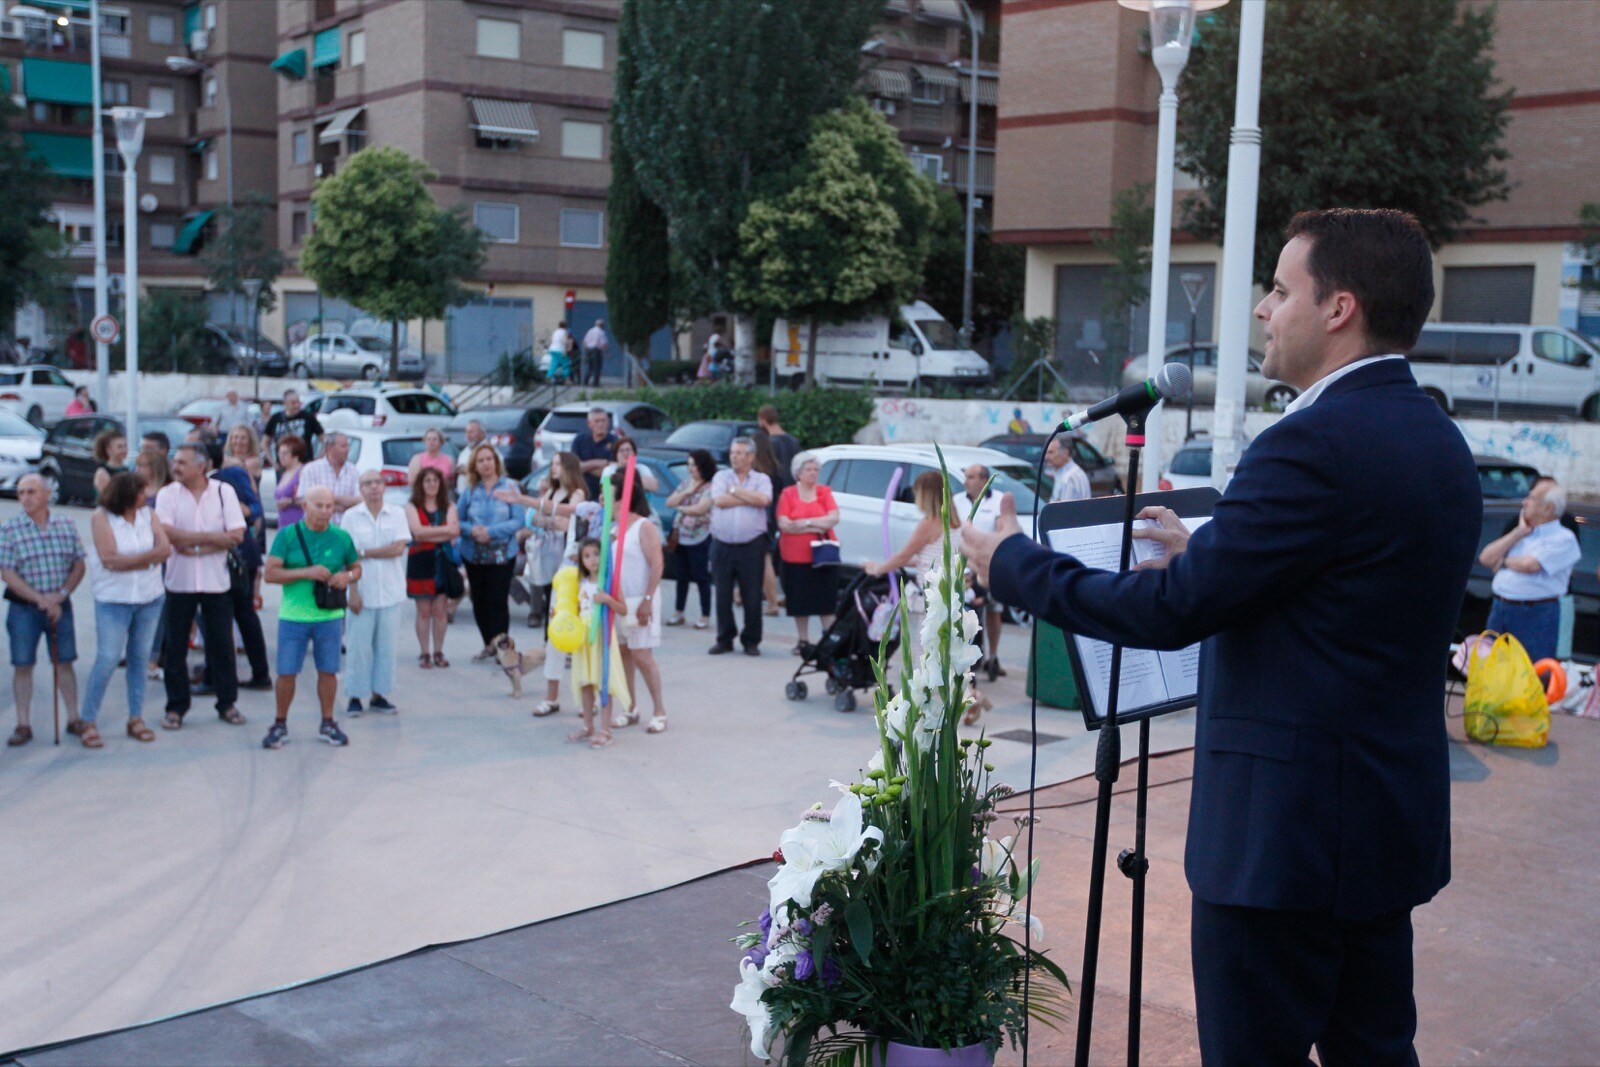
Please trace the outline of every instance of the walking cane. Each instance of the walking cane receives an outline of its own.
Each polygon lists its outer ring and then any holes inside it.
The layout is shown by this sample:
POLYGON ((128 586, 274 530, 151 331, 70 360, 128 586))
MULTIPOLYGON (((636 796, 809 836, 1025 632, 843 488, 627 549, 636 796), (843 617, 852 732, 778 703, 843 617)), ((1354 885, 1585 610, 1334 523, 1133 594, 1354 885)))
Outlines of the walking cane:
POLYGON ((59 698, 58 664, 57 660, 58 654, 56 641, 57 633, 57 624, 50 621, 47 639, 47 649, 51 663, 52 691, 52 712, 54 724, 54 744, 59 747, 60 741, 59 698))

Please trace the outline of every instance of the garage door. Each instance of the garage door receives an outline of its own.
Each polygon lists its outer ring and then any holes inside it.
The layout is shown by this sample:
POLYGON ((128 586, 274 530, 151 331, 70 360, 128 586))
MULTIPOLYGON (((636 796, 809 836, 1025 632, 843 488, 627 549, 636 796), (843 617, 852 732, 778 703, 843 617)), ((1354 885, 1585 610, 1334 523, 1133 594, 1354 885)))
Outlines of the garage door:
POLYGON ((1531 322, 1533 298, 1534 267, 1520 266, 1448 267, 1444 271, 1442 315, 1444 321, 1466 323, 1505 323, 1526 324, 1531 322))
POLYGON ((446 314, 446 372, 451 380, 475 380, 495 370, 502 356, 531 349, 533 328, 533 301, 528 299, 482 297, 472 300, 462 306, 449 308, 446 314))

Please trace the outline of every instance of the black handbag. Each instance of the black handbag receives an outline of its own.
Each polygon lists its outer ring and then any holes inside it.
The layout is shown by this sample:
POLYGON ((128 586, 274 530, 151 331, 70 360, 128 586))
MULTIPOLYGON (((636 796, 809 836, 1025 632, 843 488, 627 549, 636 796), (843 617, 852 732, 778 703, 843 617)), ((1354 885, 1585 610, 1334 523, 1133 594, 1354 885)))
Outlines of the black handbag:
MULTIPOLYGON (((321 610, 346 610, 348 603, 347 591, 343 589, 336 589, 324 581, 314 580, 313 597, 315 605, 321 610)), ((294 528, 307 562, 306 566, 313 566, 314 562, 304 535, 303 523, 295 523, 294 528)))

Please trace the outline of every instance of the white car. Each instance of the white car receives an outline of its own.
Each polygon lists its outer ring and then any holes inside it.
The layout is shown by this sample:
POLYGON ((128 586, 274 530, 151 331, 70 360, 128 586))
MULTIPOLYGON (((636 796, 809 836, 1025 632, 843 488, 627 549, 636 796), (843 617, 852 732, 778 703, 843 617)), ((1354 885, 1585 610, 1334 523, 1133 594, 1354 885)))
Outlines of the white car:
POLYGON ((41 364, 0 367, 0 405, 15 410, 35 426, 44 426, 63 418, 74 394, 75 386, 57 367, 41 364))
MULTIPOLYGON (((1260 368, 1264 357, 1259 351, 1249 350, 1247 357, 1246 384, 1246 406, 1270 411, 1281 411, 1299 394, 1295 387, 1265 377, 1260 368)), ((1217 378, 1217 348, 1215 342, 1202 342, 1195 343, 1193 366, 1193 397, 1196 404, 1211 405, 1215 401, 1217 378)), ((1122 379, 1124 386, 1137 384, 1148 379, 1146 354, 1138 354, 1125 364, 1122 379)), ((1189 365, 1189 346, 1185 343, 1168 347, 1164 361, 1189 365)), ((1183 404, 1168 404, 1170 410, 1182 409, 1183 404)))
MULTIPOLYGON (((348 461, 360 473, 375 469, 381 471, 386 486, 385 501, 402 507, 409 502, 408 466, 412 456, 425 449, 421 435, 399 434, 368 429, 342 429, 338 430, 350 440, 350 453, 348 461)), ((260 487, 260 494, 266 520, 273 525, 277 525, 276 471, 269 465, 263 470, 260 487)))
POLYGON ((534 436, 533 466, 548 463, 556 453, 569 450, 576 433, 588 432, 587 417, 590 410, 597 407, 611 412, 612 430, 625 433, 641 447, 661 444, 677 425, 666 412, 650 404, 635 401, 597 400, 590 402, 576 402, 559 405, 545 416, 534 436))
MULTIPOLYGON (((841 563, 857 568, 865 561, 882 560, 904 544, 922 516, 913 499, 912 485, 920 474, 938 469, 938 455, 933 444, 859 445, 833 445, 814 450, 821 465, 819 481, 830 486, 841 513, 837 530, 841 544, 841 563), (901 473, 894 499, 889 504, 889 552, 884 550, 884 500, 897 468, 901 473)), ((1021 527, 1031 537, 1036 499, 1034 470, 1025 463, 996 450, 966 446, 950 446, 942 449, 952 495, 963 490, 964 470, 973 463, 983 463, 995 476, 994 489, 1013 494, 1021 527)))
MULTIPOLYGON (((289 361, 289 374, 300 379, 353 376, 375 381, 383 378, 388 371, 390 362, 390 343, 387 338, 332 332, 313 336, 291 346, 289 361)), ((399 357, 399 372, 402 377, 421 377, 426 367, 420 354, 402 351, 399 357)))
POLYGON ((370 387, 339 390, 321 395, 306 403, 325 429, 358 428, 420 434, 431 428, 445 429, 458 412, 453 403, 443 395, 427 387, 377 385, 370 387))
POLYGON ((1166 469, 1159 479, 1158 488, 1163 491, 1204 487, 1212 485, 1211 475, 1212 461, 1212 440, 1203 435, 1186 443, 1173 454, 1166 469))
POLYGON ((41 458, 45 432, 28 421, 21 415, 7 408, 0 408, 0 493, 15 495, 18 480, 25 474, 37 471, 41 458))

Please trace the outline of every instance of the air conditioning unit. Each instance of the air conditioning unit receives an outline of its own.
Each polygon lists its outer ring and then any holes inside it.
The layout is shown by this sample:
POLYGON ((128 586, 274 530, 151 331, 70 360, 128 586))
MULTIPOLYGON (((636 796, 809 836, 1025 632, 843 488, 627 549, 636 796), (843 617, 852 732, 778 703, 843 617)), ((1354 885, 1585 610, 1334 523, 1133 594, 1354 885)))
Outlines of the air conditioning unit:
POLYGON ((23 39, 23 32, 20 20, 9 18, 0 18, 0 39, 23 39))
POLYGON ((892 116, 896 114, 896 101, 888 99, 875 99, 873 102, 875 107, 878 111, 886 116, 892 116))
POLYGON ((198 29, 189 34, 188 45, 189 49, 192 53, 201 54, 205 52, 209 46, 209 33, 202 29, 198 29))
POLYGON ((314 166, 314 175, 318 180, 324 176, 324 164, 320 163, 316 163, 314 166))

